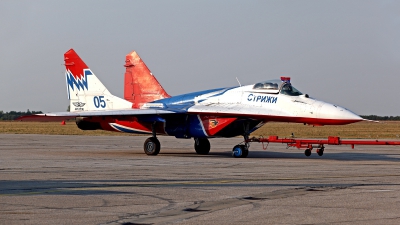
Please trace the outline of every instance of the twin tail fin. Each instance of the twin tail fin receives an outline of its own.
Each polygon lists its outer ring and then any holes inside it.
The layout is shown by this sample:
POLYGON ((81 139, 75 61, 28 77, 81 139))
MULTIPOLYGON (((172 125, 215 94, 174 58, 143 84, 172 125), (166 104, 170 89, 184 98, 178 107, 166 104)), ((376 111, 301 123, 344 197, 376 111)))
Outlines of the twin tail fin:
POLYGON ((135 51, 133 51, 126 55, 125 65, 126 69, 124 80, 125 78, 124 93, 124 99, 125 99, 133 103, 133 108, 140 108, 146 103, 161 99, 170 97, 157 80, 140 57, 135 51))
POLYGON ((128 101, 112 95, 102 83, 72 48, 64 54, 64 58, 66 70, 65 74, 66 80, 68 98, 70 101, 70 112, 79 111, 101 110, 122 109, 127 109, 132 108, 132 103, 128 101))

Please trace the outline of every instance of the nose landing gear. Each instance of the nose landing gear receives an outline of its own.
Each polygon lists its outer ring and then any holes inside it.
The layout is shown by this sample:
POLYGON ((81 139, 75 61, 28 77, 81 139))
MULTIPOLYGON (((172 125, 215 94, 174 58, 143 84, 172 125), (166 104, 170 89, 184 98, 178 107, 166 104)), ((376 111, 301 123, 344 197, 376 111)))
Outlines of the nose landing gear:
POLYGON ((243 145, 238 145, 234 146, 234 147, 232 151, 232 156, 236 158, 245 158, 247 157, 249 152, 248 147, 249 146, 243 145))
POLYGON ((236 158, 245 158, 248 156, 250 144, 249 141, 249 125, 248 123, 244 125, 244 131, 245 131, 243 135, 244 139, 244 144, 240 144, 235 146, 234 147, 232 150, 232 156, 236 158))

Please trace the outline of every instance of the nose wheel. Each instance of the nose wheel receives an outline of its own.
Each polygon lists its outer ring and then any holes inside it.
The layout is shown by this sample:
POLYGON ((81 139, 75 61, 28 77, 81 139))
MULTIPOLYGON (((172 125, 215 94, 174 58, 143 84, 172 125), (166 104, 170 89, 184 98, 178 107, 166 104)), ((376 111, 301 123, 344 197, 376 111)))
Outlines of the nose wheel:
POLYGON ((244 126, 244 135, 243 133, 244 140, 244 144, 240 144, 235 146, 234 147, 232 150, 232 156, 236 158, 245 158, 248 156, 249 152, 250 143, 249 142, 249 123, 245 123, 244 126))
POLYGON ((249 151, 247 146, 245 145, 237 145, 233 148, 232 152, 232 156, 236 158, 246 158, 248 155, 249 151))

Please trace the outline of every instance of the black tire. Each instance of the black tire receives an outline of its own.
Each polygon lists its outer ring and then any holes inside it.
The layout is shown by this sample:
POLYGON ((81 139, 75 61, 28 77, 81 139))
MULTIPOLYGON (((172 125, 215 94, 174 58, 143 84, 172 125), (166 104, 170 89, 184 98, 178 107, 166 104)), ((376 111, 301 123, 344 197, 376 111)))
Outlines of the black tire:
POLYGON ((308 158, 311 154, 311 150, 310 149, 306 149, 304 153, 308 158))
POLYGON ((318 155, 321 156, 323 155, 324 151, 324 149, 318 149, 317 152, 318 155))
POLYGON ((245 158, 247 157, 249 152, 245 145, 236 145, 232 150, 232 156, 236 158, 245 158))
POLYGON ((248 156, 249 150, 245 147, 244 147, 242 155, 242 158, 246 158, 248 156))
POLYGON ((157 155, 160 151, 160 143, 158 139, 154 137, 151 137, 147 139, 146 140, 144 143, 144 152, 148 155, 157 155))
POLYGON ((210 147, 211 148, 209 140, 206 138, 195 138, 194 148, 197 154, 203 155, 207 155, 210 151, 210 147))

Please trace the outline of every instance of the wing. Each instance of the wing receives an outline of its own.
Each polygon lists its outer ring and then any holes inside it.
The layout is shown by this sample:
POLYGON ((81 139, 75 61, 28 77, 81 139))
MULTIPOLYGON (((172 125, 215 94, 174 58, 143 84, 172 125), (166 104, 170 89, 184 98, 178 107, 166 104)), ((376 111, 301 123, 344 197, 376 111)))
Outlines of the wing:
POLYGON ((44 121, 42 122, 51 121, 59 121, 71 119, 78 117, 101 116, 129 116, 152 115, 158 115, 169 114, 180 113, 184 111, 178 109, 174 110, 150 109, 128 109, 124 110, 113 110, 91 111, 86 111, 64 112, 58 112, 42 114, 36 114, 32 115, 22 116, 15 120, 22 121, 44 121))

